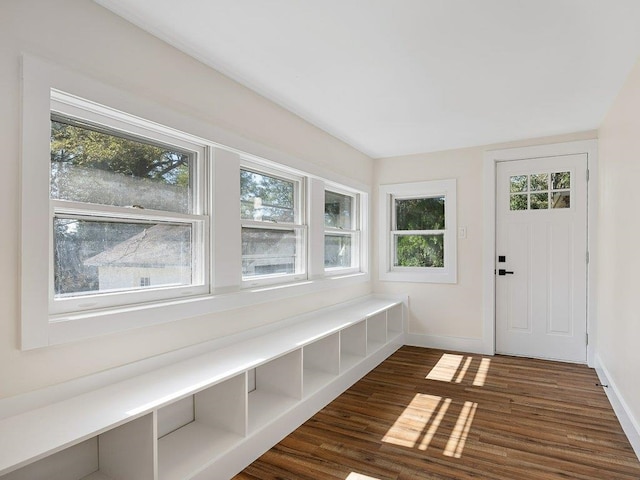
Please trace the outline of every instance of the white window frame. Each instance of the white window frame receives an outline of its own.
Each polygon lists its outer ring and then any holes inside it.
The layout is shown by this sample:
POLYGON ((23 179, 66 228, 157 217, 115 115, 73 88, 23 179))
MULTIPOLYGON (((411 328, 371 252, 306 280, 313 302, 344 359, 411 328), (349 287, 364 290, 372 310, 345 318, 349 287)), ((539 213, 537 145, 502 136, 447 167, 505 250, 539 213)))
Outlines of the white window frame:
POLYGON ((351 214, 352 222, 351 229, 344 229, 329 227, 324 224, 324 238, 328 235, 338 235, 351 237, 351 265, 348 267, 324 267, 325 276, 341 275, 359 272, 361 267, 361 228, 362 224, 361 213, 361 194, 348 190, 343 187, 327 183, 323 192, 329 192, 350 197, 352 199, 351 206, 351 214))
POLYGON ((280 230, 295 231, 297 240, 296 245, 295 272, 288 274, 268 274, 242 277, 241 288, 252 288, 260 286, 302 281, 307 279, 307 226, 305 222, 305 213, 306 209, 305 198, 305 177, 294 172, 249 160, 245 158, 241 158, 240 170, 245 170, 274 178, 292 182, 294 186, 294 222, 274 222, 255 220, 241 219, 241 229, 248 228, 270 230, 280 230))
MULTIPOLYGON (((19 348, 26 350, 66 344, 171 322, 177 322, 270 302, 284 302, 294 297, 360 286, 370 282, 369 263, 369 186, 244 137, 212 128, 210 123, 121 87, 117 87, 29 54, 21 56, 22 77, 20 132, 21 136, 20 239, 20 329, 19 348), (94 101, 96 106, 107 105, 110 112, 128 112, 132 121, 139 117, 164 132, 165 124, 171 131, 190 132, 184 136, 189 141, 206 146, 205 173, 206 209, 210 216, 208 260, 211 293, 108 308, 51 316, 49 310, 49 288, 50 180, 49 176, 51 97, 52 88, 94 101), (238 208, 228 208, 229 199, 239 198, 240 184, 238 180, 240 165, 246 159, 260 165, 304 177, 306 193, 316 200, 307 202, 306 220, 313 235, 307 234, 307 278, 286 283, 243 288, 241 277, 241 223, 238 208), (362 222, 360 272, 344 275, 325 276, 323 265, 323 201, 325 180, 361 194, 362 222)), ((220 327, 214 323, 212 333, 220 327)), ((224 321, 220 315, 215 321, 224 321)))
POLYGON ((187 286, 164 286, 134 289, 111 293, 98 292, 56 298, 54 292, 54 267, 53 254, 54 246, 53 229, 49 228, 49 309, 50 321, 55 321, 58 315, 66 315, 88 311, 176 299, 210 293, 210 275, 208 258, 209 246, 209 223, 206 204, 206 168, 207 146, 196 142, 183 133, 95 103, 52 88, 51 93, 51 115, 94 125, 111 135, 144 139, 152 143, 173 147, 190 153, 193 159, 191 167, 192 213, 185 214, 147 209, 141 209, 50 199, 50 226, 55 218, 74 218, 82 220, 168 224, 187 226, 191 228, 192 273, 193 283, 187 286))
MULTIPOLYGON (((386 185, 380 185, 379 192, 380 231, 379 236, 379 280, 384 281, 438 283, 457 283, 457 243, 456 234, 457 230, 456 211, 456 179, 442 180, 386 185), (436 197, 445 196, 445 229, 435 233, 444 234, 444 267, 402 267, 394 266, 395 250, 394 236, 399 232, 395 232, 395 200, 436 197)), ((403 230, 404 234, 411 233, 403 230)), ((426 233, 420 230, 419 234, 426 233)))

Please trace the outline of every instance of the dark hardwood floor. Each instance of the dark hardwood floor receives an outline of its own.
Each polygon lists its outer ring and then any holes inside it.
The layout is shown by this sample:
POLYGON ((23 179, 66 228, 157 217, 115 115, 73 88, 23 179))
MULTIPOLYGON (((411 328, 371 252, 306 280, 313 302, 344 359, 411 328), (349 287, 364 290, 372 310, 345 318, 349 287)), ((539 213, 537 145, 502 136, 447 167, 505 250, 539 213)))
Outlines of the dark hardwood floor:
POLYGON ((238 475, 234 480, 297 479, 349 480, 472 479, 544 480, 553 479, 640 480, 640 465, 621 428, 593 370, 585 366, 501 356, 487 357, 411 347, 403 347, 334 401, 238 475))

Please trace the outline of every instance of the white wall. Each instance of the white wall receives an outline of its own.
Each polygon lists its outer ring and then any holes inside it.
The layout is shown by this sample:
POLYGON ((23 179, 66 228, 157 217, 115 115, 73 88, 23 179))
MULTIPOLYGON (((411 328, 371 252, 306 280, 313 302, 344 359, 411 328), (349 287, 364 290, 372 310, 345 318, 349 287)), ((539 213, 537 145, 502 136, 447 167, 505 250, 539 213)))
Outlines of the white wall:
MULTIPOLYGON (((482 342, 483 326, 483 277, 482 272, 483 230, 483 164, 485 151, 506 148, 556 143, 596 138, 596 131, 580 133, 462 149, 399 157, 379 159, 374 162, 374 185, 457 178, 457 225, 467 227, 467 239, 457 239, 458 280, 456 284, 407 283, 397 282, 382 282, 378 280, 378 272, 373 269, 374 291, 381 293, 407 293, 410 298, 409 341, 418 345, 473 352, 482 352, 484 347, 482 342)), ((378 208, 375 202, 378 198, 377 191, 373 191, 374 211, 378 208)), ((374 248, 374 258, 377 258, 377 242, 374 248)), ((373 228, 378 228, 377 219, 373 228)))
POLYGON ((600 195, 598 287, 598 327, 596 348, 602 365, 606 368, 610 383, 617 389, 617 395, 627 404, 629 416, 635 418, 637 434, 640 423, 640 264, 640 191, 638 180, 640 176, 640 61, 630 75, 607 115, 599 131, 599 153, 600 195))
POLYGON ((3 150, 0 184, 0 246, 0 398, 26 392, 253 327, 371 292, 369 282, 338 290, 245 308, 71 344, 25 352, 18 350, 19 334, 19 256, 20 76, 19 59, 23 51, 136 95, 151 109, 156 105, 172 109, 192 120, 199 127, 198 135, 229 139, 237 147, 265 156, 272 152, 318 174, 326 172, 367 185, 372 183, 372 163, 369 158, 260 96, 147 34, 92 2, 85 0, 1 0, 0 5, 0 140, 3 150))

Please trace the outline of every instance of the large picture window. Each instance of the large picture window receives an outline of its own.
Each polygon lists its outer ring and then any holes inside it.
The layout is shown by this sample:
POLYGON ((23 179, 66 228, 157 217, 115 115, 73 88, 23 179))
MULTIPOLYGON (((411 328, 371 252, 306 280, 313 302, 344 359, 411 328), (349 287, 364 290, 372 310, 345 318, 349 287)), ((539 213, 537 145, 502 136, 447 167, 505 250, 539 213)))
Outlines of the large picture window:
POLYGON ((381 224, 386 226, 381 233, 380 280, 455 283, 456 279, 456 195, 455 180, 446 180, 393 185, 381 185, 380 190, 380 205, 384 208, 381 218, 381 224))
POLYGON ((305 230, 302 220, 302 179, 282 172, 266 171, 244 166, 240 172, 240 202, 242 229, 242 277, 245 285, 280 282, 304 278, 306 269, 305 240, 305 230))
POLYGON ((62 92, 52 92, 50 165, 51 259, 50 314, 56 314, 95 309, 208 292, 208 274, 205 262, 208 220, 205 214, 201 190, 198 186, 202 170, 202 147, 188 143, 148 129, 143 136, 117 128, 108 117, 98 114, 85 104, 88 120, 78 116, 79 108, 68 108, 69 99, 62 92))

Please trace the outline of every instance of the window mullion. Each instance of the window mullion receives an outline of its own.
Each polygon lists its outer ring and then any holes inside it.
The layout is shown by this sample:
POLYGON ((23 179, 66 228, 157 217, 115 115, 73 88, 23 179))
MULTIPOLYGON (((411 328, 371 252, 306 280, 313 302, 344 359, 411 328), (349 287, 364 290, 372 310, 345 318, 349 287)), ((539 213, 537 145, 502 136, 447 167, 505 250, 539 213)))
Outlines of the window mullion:
POLYGON ((63 200, 50 200, 51 207, 54 215, 69 215, 87 217, 99 217, 132 220, 150 220, 168 222, 191 222, 204 219, 204 215, 185 214, 174 212, 166 212, 155 210, 113 206, 69 201, 63 200))

